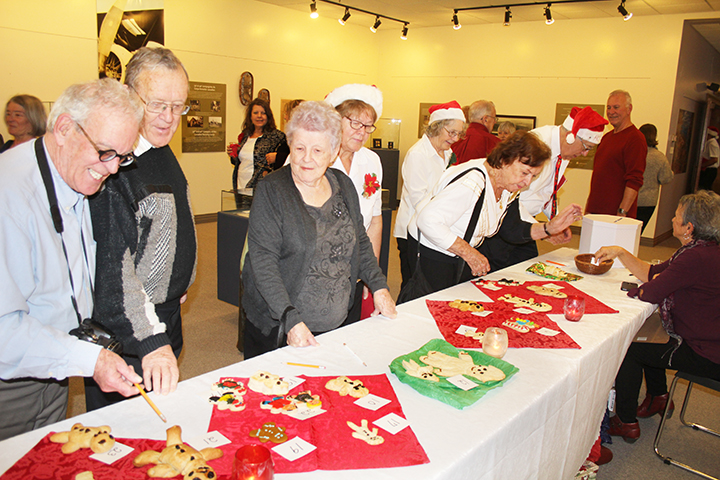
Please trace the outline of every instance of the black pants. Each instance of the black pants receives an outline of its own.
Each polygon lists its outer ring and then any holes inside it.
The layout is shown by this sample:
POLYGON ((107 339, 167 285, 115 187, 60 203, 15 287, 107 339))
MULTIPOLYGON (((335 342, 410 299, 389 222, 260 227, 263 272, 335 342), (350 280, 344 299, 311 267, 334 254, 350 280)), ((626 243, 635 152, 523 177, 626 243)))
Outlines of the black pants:
POLYGON ((636 423, 636 413, 638 405, 638 398, 644 373, 648 395, 657 396, 667 393, 666 369, 669 368, 713 379, 720 380, 720 364, 716 364, 694 352, 687 342, 683 342, 672 356, 672 364, 670 364, 670 354, 675 344, 675 340, 671 339, 665 344, 637 343, 633 342, 628 350, 617 375, 615 383, 616 391, 616 412, 622 422, 627 423, 636 423))
MULTIPOLYGON (((179 357, 183 346, 181 311, 181 307, 178 299, 159 305, 155 305, 155 310, 160 320, 167 325, 166 332, 170 339, 170 344, 176 357, 179 357)), ((102 391, 92 377, 85 377, 84 381, 85 385, 86 409, 88 412, 94 410, 116 403, 125 399, 125 397, 116 392, 107 393, 102 391)), ((142 359, 135 355, 123 354, 123 358, 128 365, 132 366, 137 374, 142 376, 142 359)))
MULTIPOLYGON (((473 278, 470 268, 461 258, 454 256, 449 256, 418 243, 412 236, 408 236, 408 250, 414 259, 416 256, 418 247, 420 252, 420 267, 428 283, 431 287, 433 292, 439 291, 469 280, 473 278), (458 282, 458 269, 462 268, 462 273, 458 282)), ((415 262, 411 262, 411 269, 413 274, 416 266, 415 262)))
POLYGON ((699 179, 699 184, 698 188, 701 190, 712 190, 718 172, 718 168, 707 168, 703 171, 701 171, 699 179))
POLYGON ((655 210, 656 206, 637 206, 637 213, 636 218, 644 223, 641 228, 641 234, 645 229, 655 210))
POLYGON ((486 257, 490 265, 490 271, 496 271, 539 256, 536 241, 531 241, 526 243, 514 244, 507 242, 498 234, 494 235, 496 236, 485 238, 481 245, 477 247, 477 250, 486 257))
POLYGON ((399 254, 401 275, 402 279, 401 288, 407 283, 411 276, 411 263, 414 267, 416 260, 414 254, 411 258, 408 248, 408 239, 396 238, 399 254))

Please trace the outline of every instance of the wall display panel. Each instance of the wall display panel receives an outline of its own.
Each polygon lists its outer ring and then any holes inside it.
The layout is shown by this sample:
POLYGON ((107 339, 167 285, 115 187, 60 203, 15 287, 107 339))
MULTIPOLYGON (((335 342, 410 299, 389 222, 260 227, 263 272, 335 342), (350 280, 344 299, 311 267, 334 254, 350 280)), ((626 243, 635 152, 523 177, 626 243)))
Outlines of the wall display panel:
POLYGON ((181 122, 182 128, 182 152, 225 152, 226 126, 226 85, 201 82, 190 82, 188 100, 190 109, 181 122))

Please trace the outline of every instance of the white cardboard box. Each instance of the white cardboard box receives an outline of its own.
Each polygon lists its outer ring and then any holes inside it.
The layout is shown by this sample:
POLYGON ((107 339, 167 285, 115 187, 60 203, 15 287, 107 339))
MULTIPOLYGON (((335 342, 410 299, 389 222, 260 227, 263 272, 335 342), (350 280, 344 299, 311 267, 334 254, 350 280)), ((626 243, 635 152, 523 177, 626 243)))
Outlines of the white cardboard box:
MULTIPOLYGON (((583 217, 581 235, 579 246, 579 253, 594 253, 603 246, 608 246, 617 245, 623 247, 637 257, 639 249, 642 222, 631 218, 608 215, 596 214, 588 214, 583 217)), ((621 262, 615 261, 612 268, 619 268, 623 267, 621 262)))

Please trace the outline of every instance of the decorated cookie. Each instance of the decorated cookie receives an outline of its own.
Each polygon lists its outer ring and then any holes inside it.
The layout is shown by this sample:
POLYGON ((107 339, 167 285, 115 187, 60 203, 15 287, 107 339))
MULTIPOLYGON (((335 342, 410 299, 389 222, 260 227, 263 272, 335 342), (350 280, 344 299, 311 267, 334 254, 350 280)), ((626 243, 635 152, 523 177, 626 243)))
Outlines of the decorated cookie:
POLYGON ((69 454, 84 448, 88 448, 95 453, 104 453, 112 449, 115 443, 115 439, 110 433, 111 429, 109 426, 93 427, 86 427, 79 423, 73 425, 70 431, 54 433, 49 440, 54 443, 63 443, 61 450, 64 454, 69 454))
POLYGON ((356 438, 364 441, 370 445, 379 445, 384 442, 384 438, 378 435, 378 429, 377 427, 370 429, 368 426, 368 421, 362 418, 360 427, 352 422, 347 421, 347 425, 353 430, 352 436, 356 438))
POLYGON ((407 361, 403 360, 402 365, 408 375, 426 380, 437 382, 440 380, 433 372, 433 366, 420 366, 416 361, 412 360, 407 361))
POLYGON ((249 432, 250 436, 258 439, 263 443, 270 441, 277 444, 285 442, 288 438, 285 433, 286 427, 277 426, 274 422, 267 422, 258 429, 249 432))
POLYGON ((312 391, 308 390, 299 393, 296 395, 291 395, 287 397, 298 408, 305 408, 312 409, 319 408, 323 405, 319 395, 312 395, 312 391))
POLYGON ((517 318, 505 320, 501 325, 512 329, 521 333, 528 333, 532 329, 537 328, 537 324, 530 320, 517 318))
POLYGON ((139 468, 151 464, 156 464, 146 472, 151 477, 171 478, 181 474, 185 479, 200 480, 217 480, 217 475, 214 471, 206 462, 223 456, 223 451, 217 448, 205 448, 199 451, 188 445, 183 443, 181 437, 181 428, 176 425, 167 430, 166 448, 159 452, 152 450, 145 451, 139 454, 133 461, 134 466, 139 468))
POLYGON ((291 400, 288 399, 284 396, 276 396, 272 398, 261 402, 260 407, 263 409, 269 409, 273 414, 277 414, 291 409, 293 410, 296 408, 291 400))
POLYGON ((475 365, 470 355, 466 352, 460 351, 457 358, 437 351, 429 351, 427 355, 420 357, 420 361, 428 365, 434 366, 433 373, 445 377, 450 377, 462 374, 478 379, 482 382, 495 381, 501 380, 505 378, 505 374, 499 369, 493 366, 485 365, 475 365))
POLYGON ((342 376, 331 380, 326 383, 325 387, 330 390, 338 392, 342 396, 350 395, 355 398, 361 398, 369 394, 368 388, 364 386, 362 381, 356 380, 352 380, 346 376, 342 376))
POLYGON ((515 304, 518 307, 523 307, 531 309, 540 312, 547 312, 552 310, 552 306, 546 303, 542 302, 535 302, 533 298, 527 299, 521 298, 510 294, 506 294, 498 298, 498 299, 506 302, 515 304))
POLYGON ((518 281, 510 279, 503 278, 503 279, 497 281, 497 284, 503 286, 520 286, 524 284, 524 281, 518 281))
POLYGON ((538 262, 525 269, 529 272, 546 278, 550 278, 554 280, 567 281, 573 281, 582 279, 583 277, 579 275, 569 273, 557 267, 545 264, 546 263, 538 262))
POLYGON ((271 374, 263 371, 257 371, 250 379, 247 387, 256 392, 268 395, 286 395, 289 390, 289 384, 281 379, 278 375, 271 374))
POLYGON ((246 407, 243 396, 245 392, 241 393, 231 391, 220 395, 214 395, 209 398, 209 402, 217 405, 219 410, 242 411, 246 407))
POLYGON ((232 379, 224 379, 218 382, 217 382, 212 385, 212 390, 221 394, 228 393, 236 393, 240 395, 244 395, 247 391, 243 383, 232 379))
POLYGON ((458 309, 461 311, 482 312, 484 309, 483 305, 477 302, 470 301, 457 299, 449 303, 450 307, 458 309))
POLYGON ((482 331, 476 331, 474 332, 469 330, 465 330, 463 333, 464 336, 477 340, 481 343, 482 343, 484 336, 484 332, 482 331))
POLYGON ((536 294, 544 296, 548 296, 556 298, 566 298, 568 295, 557 289, 549 287, 535 285, 531 285, 526 287, 526 288, 535 292, 536 294))

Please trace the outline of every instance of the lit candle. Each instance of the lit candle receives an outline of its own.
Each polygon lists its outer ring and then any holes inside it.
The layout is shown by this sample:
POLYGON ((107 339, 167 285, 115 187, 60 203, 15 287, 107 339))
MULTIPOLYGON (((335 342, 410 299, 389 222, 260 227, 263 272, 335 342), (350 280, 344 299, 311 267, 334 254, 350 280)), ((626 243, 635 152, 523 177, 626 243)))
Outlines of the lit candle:
POLYGON ((496 358, 502 358, 506 352, 508 347, 508 340, 507 333, 504 329, 496 327, 490 327, 486 329, 483 338, 483 352, 496 358))

